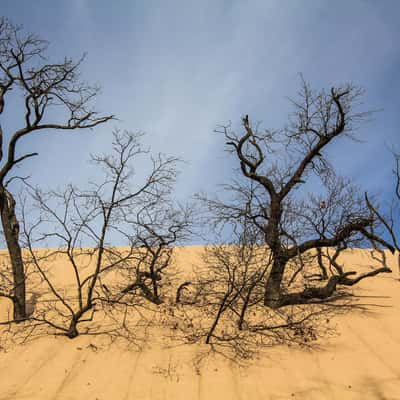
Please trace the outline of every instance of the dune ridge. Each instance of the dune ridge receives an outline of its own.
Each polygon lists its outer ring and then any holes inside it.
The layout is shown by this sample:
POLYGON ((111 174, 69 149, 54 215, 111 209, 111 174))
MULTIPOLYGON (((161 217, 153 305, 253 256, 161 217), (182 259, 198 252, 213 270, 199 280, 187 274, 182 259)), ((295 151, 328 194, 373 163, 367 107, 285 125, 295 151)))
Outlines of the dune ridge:
MULTIPOLYGON (((280 345, 263 349, 257 357, 244 365, 216 356, 204 357, 201 363, 196 361, 209 350, 206 344, 185 345, 169 347, 168 339, 147 344, 141 350, 129 349, 117 343, 109 344, 100 337, 82 336, 72 340, 64 337, 41 337, 21 345, 8 346, 0 351, 0 400, 23 399, 41 400, 54 399, 91 399, 95 400, 124 399, 351 399, 400 399, 400 331, 399 327, 400 303, 400 284, 398 272, 394 270, 393 274, 384 274, 361 282, 354 290, 366 307, 364 311, 356 310, 337 316, 332 323, 337 331, 334 336, 320 339, 313 348, 280 345)), ((175 261, 189 269, 201 261, 202 245, 175 249, 175 261)), ((367 266, 370 261, 367 250, 353 249, 345 253, 347 264, 360 267, 367 266)), ((8 306, 3 298, 1 305, 3 316, 8 306)), ((389 258, 390 266, 395 267, 394 258, 389 258)))

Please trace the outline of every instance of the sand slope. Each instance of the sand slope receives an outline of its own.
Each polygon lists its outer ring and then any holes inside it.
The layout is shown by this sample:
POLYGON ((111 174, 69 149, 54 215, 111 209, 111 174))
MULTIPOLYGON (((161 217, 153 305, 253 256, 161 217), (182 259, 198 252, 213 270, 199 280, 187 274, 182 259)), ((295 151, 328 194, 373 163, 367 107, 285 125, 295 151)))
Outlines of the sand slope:
MULTIPOLYGON (((337 326, 338 336, 319 341, 319 348, 311 350, 282 346, 266 349, 261 358, 244 368, 228 361, 208 359, 197 369, 193 363, 196 356, 206 349, 202 346, 183 346, 171 349, 155 347, 141 351, 131 351, 116 345, 109 347, 100 347, 93 337, 79 337, 75 340, 59 337, 47 337, 0 352, 0 400, 13 399, 60 399, 90 399, 94 400, 127 399, 200 399, 331 399, 400 399, 400 284, 397 274, 385 274, 376 278, 363 281, 355 291, 363 297, 362 302, 370 304, 367 312, 356 311, 336 318, 334 322, 337 326)), ((189 263, 196 258, 198 249, 187 249, 180 252, 179 257, 183 257, 189 263)), ((359 252, 350 256, 352 263, 359 258, 359 252)))

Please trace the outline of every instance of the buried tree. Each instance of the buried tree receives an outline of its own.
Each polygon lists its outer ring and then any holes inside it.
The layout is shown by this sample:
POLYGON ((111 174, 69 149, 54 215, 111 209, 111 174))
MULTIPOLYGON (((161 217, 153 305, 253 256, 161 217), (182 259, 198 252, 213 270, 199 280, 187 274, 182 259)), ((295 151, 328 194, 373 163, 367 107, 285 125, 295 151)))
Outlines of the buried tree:
MULTIPOLYGON (((10 298, 13 303, 13 319, 18 322, 26 318, 25 283, 25 274, 19 239, 19 224, 15 208, 16 204, 13 196, 9 189, 9 185, 17 177, 13 174, 16 166, 26 159, 38 155, 34 152, 18 155, 17 148, 21 138, 35 132, 46 130, 72 130, 92 127, 110 120, 112 116, 100 116, 89 108, 91 102, 98 92, 98 88, 89 86, 79 81, 79 69, 81 61, 75 62, 68 58, 59 63, 46 63, 45 52, 48 43, 31 34, 24 35, 20 29, 5 18, 0 17, 0 114, 3 119, 8 107, 8 102, 13 100, 10 94, 17 92, 23 97, 20 102, 22 126, 14 132, 9 134, 3 131, 0 124, 0 205, 1 221, 11 263, 11 287, 2 288, 1 295, 10 298), (54 122, 52 112, 56 107, 59 111, 54 122)), ((1 276, 7 275, 2 271, 1 276)))
POLYGON ((365 278, 383 272, 390 272, 389 267, 383 266, 351 278, 357 273, 353 271, 345 272, 343 268, 330 265, 330 275, 323 286, 310 285, 307 277, 301 289, 290 292, 289 287, 300 274, 305 278, 313 257, 317 257, 316 249, 345 247, 360 244, 364 241, 372 241, 375 246, 386 246, 393 251, 393 247, 375 234, 378 220, 370 210, 363 197, 348 179, 338 176, 329 162, 326 153, 333 143, 342 142, 347 137, 352 139, 352 131, 369 113, 356 112, 357 103, 362 91, 350 85, 316 93, 303 80, 299 101, 293 101, 294 110, 287 127, 279 131, 260 131, 252 124, 247 115, 242 121, 243 133, 237 134, 227 125, 217 131, 224 134, 228 149, 240 163, 240 176, 231 184, 225 186, 233 196, 231 201, 205 199, 209 209, 216 215, 217 222, 224 223, 245 220, 254 227, 257 237, 257 243, 268 246, 273 257, 264 284, 264 304, 273 309, 287 306, 331 299, 339 285, 350 286, 365 278), (309 180, 315 185, 315 178, 319 179, 320 186, 314 194, 304 194, 309 180))
MULTIPOLYGON (((388 206, 386 210, 381 210, 378 206, 373 204, 366 193, 365 198, 366 202, 373 215, 378 219, 391 244, 397 253, 397 268, 400 275, 400 252, 399 229, 398 222, 399 224, 400 208, 400 154, 393 151, 394 163, 395 165, 393 170, 394 180, 394 190, 392 202, 388 206)), ((386 260, 384 253, 380 253, 383 255, 383 259, 386 260)))

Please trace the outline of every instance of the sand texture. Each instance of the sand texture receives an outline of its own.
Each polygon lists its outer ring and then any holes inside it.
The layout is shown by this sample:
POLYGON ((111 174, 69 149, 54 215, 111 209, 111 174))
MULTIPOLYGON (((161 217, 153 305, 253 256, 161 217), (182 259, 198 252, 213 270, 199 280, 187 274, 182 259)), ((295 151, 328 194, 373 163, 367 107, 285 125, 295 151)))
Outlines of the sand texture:
MULTIPOLYGON (((218 357, 209 356, 197 362, 207 350, 207 345, 199 344, 168 347, 167 341, 147 344, 140 350, 130 349, 120 343, 110 344, 100 337, 82 336, 72 340, 64 337, 46 336, 27 341, 24 345, 8 345, 0 353, 0 400, 28 399, 33 400, 66 400, 71 399, 106 400, 116 399, 127 400, 155 399, 198 400, 227 399, 231 400, 300 399, 400 399, 400 283, 397 271, 362 281, 354 291, 367 306, 365 311, 355 310, 335 317, 333 323, 336 329, 336 335, 319 339, 313 348, 289 347, 283 345, 262 349, 259 355, 244 365, 218 357)), ((188 267, 199 261, 200 248, 195 247, 179 249, 177 257, 181 266, 183 261, 188 267)), ((346 254, 350 263, 367 264, 365 251, 357 250, 346 254)), ((3 300, 1 312, 3 318, 8 309, 3 300)))

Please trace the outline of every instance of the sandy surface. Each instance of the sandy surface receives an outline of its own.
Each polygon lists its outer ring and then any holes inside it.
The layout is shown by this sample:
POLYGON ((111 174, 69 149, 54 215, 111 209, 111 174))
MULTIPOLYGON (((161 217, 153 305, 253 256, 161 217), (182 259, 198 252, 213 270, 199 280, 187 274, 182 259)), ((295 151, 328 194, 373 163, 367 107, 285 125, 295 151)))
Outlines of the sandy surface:
MULTIPOLYGON (((174 348, 147 347, 142 351, 128 350, 120 345, 100 346, 97 338, 83 336, 73 340, 61 337, 44 337, 29 343, 8 348, 0 352, 0 400, 13 399, 72 399, 106 400, 115 399, 208 399, 389 399, 400 399, 400 284, 398 273, 382 275, 362 282, 354 292, 362 296, 362 303, 369 304, 367 312, 356 311, 336 317, 334 323, 337 328, 337 336, 319 340, 318 347, 313 350, 282 346, 265 349, 259 359, 244 367, 226 360, 208 358, 198 368, 193 360, 207 350, 207 345, 187 345, 174 348)), ((178 257, 189 265, 197 260, 199 248, 189 248, 179 250, 178 257)), ((366 263, 366 258, 361 250, 346 255, 351 263, 366 263)))

